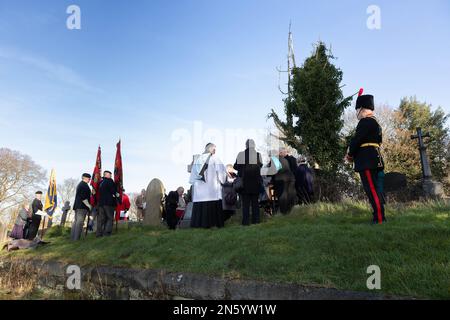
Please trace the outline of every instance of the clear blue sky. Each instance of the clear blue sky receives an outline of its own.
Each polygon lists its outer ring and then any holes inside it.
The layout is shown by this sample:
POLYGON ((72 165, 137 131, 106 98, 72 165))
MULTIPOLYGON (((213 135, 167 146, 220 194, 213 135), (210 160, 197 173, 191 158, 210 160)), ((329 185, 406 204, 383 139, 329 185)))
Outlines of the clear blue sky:
POLYGON ((337 64, 344 72, 344 94, 353 94, 360 87, 375 95, 377 103, 386 103, 396 108, 402 96, 415 95, 422 100, 450 111, 450 2, 445 0, 423 1, 263 1, 259 0, 111 1, 92 0, 48 1, 0 0, 0 146, 14 149, 30 155, 38 163, 48 170, 55 168, 59 182, 68 177, 79 177, 82 172, 92 172, 97 146, 101 144, 103 151, 103 168, 112 170, 116 142, 121 136, 123 144, 124 178, 126 191, 136 191, 146 186, 153 177, 161 178, 169 190, 181 185, 188 186, 186 166, 193 152, 201 152, 202 146, 210 140, 218 141, 218 153, 224 162, 231 162, 247 137, 244 133, 227 147, 213 136, 246 128, 263 129, 271 125, 265 118, 271 107, 281 110, 281 95, 278 90, 278 74, 275 68, 286 63, 288 25, 291 19, 297 63, 302 61, 312 52, 312 44, 320 40, 332 45, 337 64), (81 30, 67 30, 66 25, 66 7, 76 3, 81 9, 81 30), (366 8, 373 3, 381 8, 381 30, 368 30, 366 8), (194 121, 201 121, 203 129, 195 136, 194 121), (188 140, 175 140, 180 133, 188 134, 188 140))

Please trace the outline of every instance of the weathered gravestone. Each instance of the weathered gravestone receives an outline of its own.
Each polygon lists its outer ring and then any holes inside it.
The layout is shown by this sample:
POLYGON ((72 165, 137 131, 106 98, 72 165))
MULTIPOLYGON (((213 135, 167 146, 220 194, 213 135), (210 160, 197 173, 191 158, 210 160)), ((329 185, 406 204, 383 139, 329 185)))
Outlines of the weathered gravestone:
POLYGON ((162 204, 164 196, 165 190, 163 184, 160 180, 155 178, 149 184, 146 191, 146 204, 144 220, 145 225, 157 226, 161 225, 161 220, 163 208, 163 204, 162 204))
POLYGON ((186 207, 185 212, 183 218, 180 220, 179 224, 179 228, 190 228, 191 218, 192 216, 193 202, 189 202, 186 207))

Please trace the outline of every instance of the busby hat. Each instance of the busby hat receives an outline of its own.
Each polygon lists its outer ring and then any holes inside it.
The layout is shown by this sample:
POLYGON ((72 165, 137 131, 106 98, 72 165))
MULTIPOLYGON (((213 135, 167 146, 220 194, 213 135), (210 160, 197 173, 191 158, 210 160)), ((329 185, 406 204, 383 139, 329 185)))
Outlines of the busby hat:
POLYGON ((374 99, 373 95, 360 95, 362 96, 358 96, 356 103, 355 109, 363 108, 367 109, 374 110, 374 99))
POLYGON ((82 178, 89 178, 90 180, 91 176, 89 173, 83 173, 82 176, 82 178))

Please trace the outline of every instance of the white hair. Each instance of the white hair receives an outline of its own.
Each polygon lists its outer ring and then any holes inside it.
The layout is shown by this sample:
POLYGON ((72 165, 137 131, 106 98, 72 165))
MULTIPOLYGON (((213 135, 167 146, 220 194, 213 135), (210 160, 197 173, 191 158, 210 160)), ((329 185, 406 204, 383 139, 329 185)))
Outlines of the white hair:
POLYGON ((216 145, 212 143, 208 143, 205 147, 205 151, 203 152, 207 153, 211 153, 212 149, 213 149, 217 146, 216 145))

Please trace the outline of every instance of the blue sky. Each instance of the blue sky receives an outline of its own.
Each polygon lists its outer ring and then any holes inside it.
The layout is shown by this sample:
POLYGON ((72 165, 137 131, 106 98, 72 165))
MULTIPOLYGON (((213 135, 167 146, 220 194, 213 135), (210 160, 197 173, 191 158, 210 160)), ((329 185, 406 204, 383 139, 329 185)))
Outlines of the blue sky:
POLYGON ((137 191, 155 177, 160 178, 169 190, 181 185, 188 186, 186 168, 192 153, 201 152, 203 145, 212 140, 217 142, 219 155, 225 163, 232 162, 248 135, 243 129, 263 130, 272 125, 265 118, 271 107, 282 111, 276 66, 285 67, 288 25, 291 20, 297 64, 302 62, 312 51, 313 45, 319 39, 331 45, 337 64, 344 72, 344 94, 353 94, 360 87, 375 95, 376 101, 396 107, 403 96, 415 95, 422 100, 450 111, 450 3, 446 1, 263 1, 259 0, 221 1, 120 1, 82 0, 62 1, 0 0, 0 145, 28 154, 48 171, 55 167, 58 182, 69 177, 78 178, 82 172, 92 172, 98 144, 103 148, 103 168, 112 170, 116 143, 120 136, 123 144, 124 178, 126 191, 137 191), (77 4, 81 10, 81 30, 66 29, 67 6, 77 4), (379 5, 381 12, 381 30, 369 30, 366 25, 368 5, 379 5), (231 144, 227 136, 236 135, 231 144))

